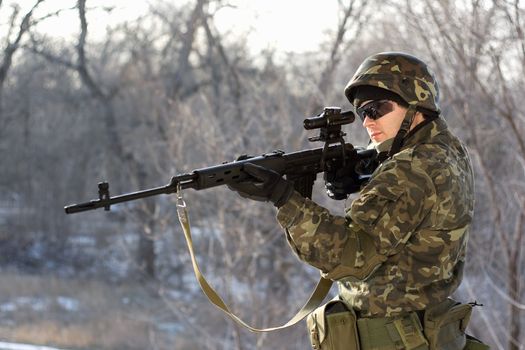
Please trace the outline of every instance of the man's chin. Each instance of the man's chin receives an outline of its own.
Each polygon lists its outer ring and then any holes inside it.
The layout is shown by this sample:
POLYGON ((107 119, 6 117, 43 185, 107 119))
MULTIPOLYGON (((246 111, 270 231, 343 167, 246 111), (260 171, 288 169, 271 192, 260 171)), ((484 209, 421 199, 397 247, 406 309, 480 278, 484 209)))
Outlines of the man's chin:
POLYGON ((383 137, 380 136, 382 135, 377 135, 379 136, 372 137, 370 138, 372 142, 372 143, 376 144, 380 144, 381 143, 385 140, 387 139, 383 137))

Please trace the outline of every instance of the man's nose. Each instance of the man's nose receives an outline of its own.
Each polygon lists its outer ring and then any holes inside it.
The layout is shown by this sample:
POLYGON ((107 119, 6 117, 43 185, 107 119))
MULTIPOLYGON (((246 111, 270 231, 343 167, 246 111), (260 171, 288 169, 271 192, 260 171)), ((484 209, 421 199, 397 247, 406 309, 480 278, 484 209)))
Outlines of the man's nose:
POLYGON ((375 122, 375 121, 367 116, 366 115, 363 121, 363 126, 365 127, 369 126, 375 122))

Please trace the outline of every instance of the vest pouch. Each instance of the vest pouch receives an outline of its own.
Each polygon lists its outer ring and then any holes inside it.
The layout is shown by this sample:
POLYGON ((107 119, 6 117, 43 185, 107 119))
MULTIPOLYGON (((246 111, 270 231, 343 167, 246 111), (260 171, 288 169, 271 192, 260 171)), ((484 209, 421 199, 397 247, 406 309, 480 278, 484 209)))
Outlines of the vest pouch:
POLYGON ((430 350, 464 349, 467 344, 467 340, 465 331, 471 316, 472 309, 471 305, 459 303, 451 299, 448 299, 443 302, 426 310, 424 316, 424 333, 429 343, 430 350))
POLYGON ((314 350, 359 350, 359 344, 356 321, 356 315, 354 311, 346 306, 341 300, 333 300, 316 309, 306 319, 311 345, 314 350))

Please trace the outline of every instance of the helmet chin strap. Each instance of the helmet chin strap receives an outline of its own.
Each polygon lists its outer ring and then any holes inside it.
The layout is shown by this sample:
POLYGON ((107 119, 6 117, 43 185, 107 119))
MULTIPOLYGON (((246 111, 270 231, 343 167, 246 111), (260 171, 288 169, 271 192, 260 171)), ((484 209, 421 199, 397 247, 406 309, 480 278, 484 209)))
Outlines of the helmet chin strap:
POLYGON ((388 159, 394 155, 399 152, 403 144, 404 139, 410 128, 412 124, 416 114, 416 105, 410 105, 406 113, 403 121, 398 132, 395 137, 392 145, 388 154, 388 159))

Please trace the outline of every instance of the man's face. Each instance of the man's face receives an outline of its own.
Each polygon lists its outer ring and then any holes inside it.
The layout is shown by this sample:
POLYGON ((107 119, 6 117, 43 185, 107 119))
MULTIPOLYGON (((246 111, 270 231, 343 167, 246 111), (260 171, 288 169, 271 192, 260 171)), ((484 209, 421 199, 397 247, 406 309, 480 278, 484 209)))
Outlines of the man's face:
POLYGON ((407 111, 407 108, 403 107, 392 101, 365 101, 358 109, 366 110, 363 114, 363 125, 366 129, 372 142, 377 144, 394 137, 397 133, 401 125, 407 111), (367 111, 367 107, 369 111, 374 112, 374 110, 378 111, 382 116, 374 120, 367 111))

